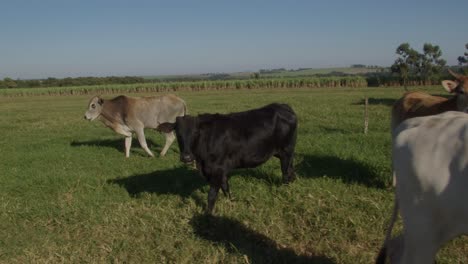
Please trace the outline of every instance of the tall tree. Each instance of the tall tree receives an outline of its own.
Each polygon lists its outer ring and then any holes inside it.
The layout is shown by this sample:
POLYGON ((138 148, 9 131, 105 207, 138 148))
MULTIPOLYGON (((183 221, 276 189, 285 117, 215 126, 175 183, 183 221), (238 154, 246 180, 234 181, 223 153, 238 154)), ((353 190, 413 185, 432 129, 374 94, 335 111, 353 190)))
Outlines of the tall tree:
POLYGON ((407 90, 407 81, 409 76, 413 76, 418 75, 420 59, 421 55, 415 50, 410 47, 409 43, 401 43, 397 48, 395 53, 399 56, 391 67, 391 71, 399 75, 403 83, 405 90, 407 90))
POLYGON ((420 53, 412 48, 408 43, 401 43, 396 50, 396 54, 399 56, 391 67, 391 71, 399 75, 404 85, 406 91, 407 89, 407 80, 411 78, 426 83, 430 83, 438 79, 444 66, 446 65, 446 61, 441 58, 442 52, 439 46, 428 43, 425 43, 423 47, 423 53, 420 53))
POLYGON ((420 76, 422 80, 426 82, 435 80, 440 77, 441 72, 446 63, 445 59, 441 59, 442 53, 438 45, 433 45, 429 43, 425 43, 423 47, 423 53, 421 57, 420 70, 420 76))

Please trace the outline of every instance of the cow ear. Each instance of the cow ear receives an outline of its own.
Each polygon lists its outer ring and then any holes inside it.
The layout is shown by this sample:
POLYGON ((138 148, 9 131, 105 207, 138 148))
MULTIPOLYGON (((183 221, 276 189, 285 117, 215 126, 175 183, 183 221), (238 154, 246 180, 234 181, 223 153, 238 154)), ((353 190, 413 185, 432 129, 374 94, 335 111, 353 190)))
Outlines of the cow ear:
POLYGON ((99 105, 103 105, 104 102, 102 98, 98 97, 98 103, 99 105))
POLYGON ((166 122, 166 123, 159 124, 157 128, 155 129, 159 131, 160 131, 164 133, 168 133, 172 132, 175 128, 176 123, 170 123, 166 122))
POLYGON ((447 91, 450 93, 451 93, 455 92, 455 88, 458 86, 458 82, 449 80, 444 80, 443 82, 442 80, 442 85, 445 89, 447 91))

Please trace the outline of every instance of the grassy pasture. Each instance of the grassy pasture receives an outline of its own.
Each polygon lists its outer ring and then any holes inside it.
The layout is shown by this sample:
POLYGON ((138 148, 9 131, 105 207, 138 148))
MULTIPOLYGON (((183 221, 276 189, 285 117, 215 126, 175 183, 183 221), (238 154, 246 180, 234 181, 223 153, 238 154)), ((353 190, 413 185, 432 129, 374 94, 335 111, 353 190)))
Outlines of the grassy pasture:
MULTIPOLYGON (((213 218, 202 215, 206 203, 208 186, 194 170, 179 163, 178 148, 173 144, 166 157, 148 158, 134 139, 130 158, 126 159, 123 152, 124 139, 97 122, 90 123, 82 119, 90 96, 48 96, 0 97, 0 147, 0 263, 84 263, 372 263, 382 242, 392 208, 393 193, 390 189, 390 156, 389 107, 403 92, 401 88, 333 88, 309 89, 237 90, 190 92, 177 92, 188 104, 190 113, 239 111, 260 106, 274 101, 289 103, 296 111, 299 121, 295 166, 299 179, 288 186, 281 185, 280 162, 276 158, 255 169, 234 171, 229 181, 235 201, 230 202, 220 193, 213 218), (369 96, 369 135, 363 135, 363 98, 369 96)), ((462 238, 449 243, 438 255, 438 263, 468 263, 468 239, 462 238)), ((164 144, 162 135, 146 130, 148 144, 156 154, 164 144)), ((441 87, 427 88, 433 93, 442 93, 441 87)))

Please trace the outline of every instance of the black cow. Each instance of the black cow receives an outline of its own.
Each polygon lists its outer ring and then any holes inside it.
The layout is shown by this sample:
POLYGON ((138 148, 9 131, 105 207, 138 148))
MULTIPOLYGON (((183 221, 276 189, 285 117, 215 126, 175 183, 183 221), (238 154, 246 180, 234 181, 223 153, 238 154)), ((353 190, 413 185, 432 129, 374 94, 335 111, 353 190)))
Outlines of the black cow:
POLYGON ((228 179, 229 172, 237 168, 253 168, 265 162, 273 156, 278 157, 281 163, 281 168, 284 182, 289 183, 295 179, 293 160, 296 138, 297 118, 291 107, 285 104, 274 103, 263 107, 243 112, 224 114, 202 114, 196 117, 188 115, 176 118, 176 123, 162 123, 157 129, 167 133, 175 129, 180 151, 180 160, 185 163, 196 161, 197 167, 210 185, 207 212, 212 213, 215 201, 220 188, 230 198, 228 179))

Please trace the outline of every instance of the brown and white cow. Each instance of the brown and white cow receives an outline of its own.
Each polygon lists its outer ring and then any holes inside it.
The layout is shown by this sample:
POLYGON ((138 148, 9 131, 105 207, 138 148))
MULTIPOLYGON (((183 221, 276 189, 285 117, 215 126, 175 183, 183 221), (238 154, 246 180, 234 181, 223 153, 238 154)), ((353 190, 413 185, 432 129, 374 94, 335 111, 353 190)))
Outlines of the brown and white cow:
MULTIPOLYGON (((448 80, 442 81, 442 86, 450 93, 454 95, 450 98, 447 98, 428 94, 424 92, 415 91, 406 93, 403 97, 396 101, 392 108, 391 127, 392 136, 396 127, 401 123, 407 119, 417 117, 433 115, 439 114, 448 111, 460 111, 467 112, 468 108, 468 76, 465 76, 455 73, 449 69, 450 74, 455 77, 456 81, 448 80)), ((396 186, 396 181, 395 176, 393 174, 393 186, 396 186)))
POLYGON ((388 255, 392 263, 408 264, 415 263, 434 263, 435 257, 438 251, 445 243, 458 236, 468 233, 468 115, 460 112, 451 111, 436 115, 412 118, 405 121, 395 129, 394 134, 392 160, 397 182, 395 193, 395 204, 384 244, 377 259, 377 263, 384 263, 388 255), (403 221, 403 234, 391 240, 392 229, 397 218, 399 211, 403 221))
POLYGON ((403 97, 396 101, 392 109, 392 120, 391 127, 392 131, 402 122, 407 119, 415 117, 439 114, 448 111, 466 111, 468 107, 468 76, 465 76, 455 73, 449 69, 449 73, 455 77, 456 81, 448 80, 442 81, 442 86, 450 93, 454 95, 450 98, 448 98, 437 96, 435 96, 422 92, 415 91, 406 93, 403 97))
MULTIPOLYGON (((117 133, 125 136, 125 156, 129 158, 132 139, 132 134, 135 133, 142 148, 152 157, 155 155, 148 148, 144 134, 144 128, 148 128, 157 129, 159 124, 167 122, 175 122, 176 117, 185 115, 187 111, 186 104, 182 99, 174 95, 169 95, 149 97, 130 97, 122 95, 109 100, 103 99, 98 96, 93 97, 89 102, 88 109, 85 114, 85 119, 92 121, 97 118, 101 121, 108 127, 112 129, 117 133)), ((166 140, 165 145, 160 154, 161 156, 165 155, 168 149, 175 139, 174 132, 165 133, 166 140)))

